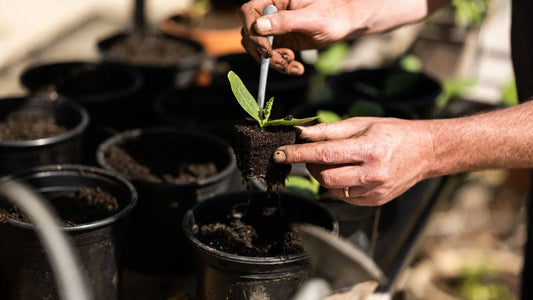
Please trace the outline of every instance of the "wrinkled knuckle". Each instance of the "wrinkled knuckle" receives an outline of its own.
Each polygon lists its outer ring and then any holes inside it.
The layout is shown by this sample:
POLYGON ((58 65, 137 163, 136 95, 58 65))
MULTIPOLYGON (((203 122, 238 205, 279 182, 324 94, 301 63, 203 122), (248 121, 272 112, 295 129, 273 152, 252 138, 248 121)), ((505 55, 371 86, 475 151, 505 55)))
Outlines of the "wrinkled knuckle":
POLYGON ((381 168, 372 176, 372 180, 370 180, 374 183, 384 183, 388 182, 391 178, 391 175, 389 169, 385 168, 381 168))
POLYGON ((321 179, 320 183, 321 181, 322 186, 328 189, 336 187, 335 186, 335 180, 331 175, 326 172, 322 171, 320 175, 321 179))
POLYGON ((317 160, 324 163, 329 164, 334 163, 336 159, 335 154, 332 150, 331 148, 324 144, 323 146, 318 149, 317 154, 317 160))

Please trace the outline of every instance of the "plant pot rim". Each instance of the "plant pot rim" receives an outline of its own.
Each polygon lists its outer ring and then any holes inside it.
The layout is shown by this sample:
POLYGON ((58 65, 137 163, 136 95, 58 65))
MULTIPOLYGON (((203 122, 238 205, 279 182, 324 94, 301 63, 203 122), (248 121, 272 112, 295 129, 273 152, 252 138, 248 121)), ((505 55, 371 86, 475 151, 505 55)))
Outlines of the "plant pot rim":
POLYGON ((104 169, 119 173, 125 178, 132 182, 141 182, 145 185, 149 185, 161 187, 176 187, 201 186, 209 185, 220 181, 227 177, 236 170, 236 160, 232 150, 228 143, 214 135, 198 130, 181 128, 166 126, 157 126, 159 127, 140 128, 123 131, 111 137, 99 145, 97 149, 97 161, 104 169), (162 182, 155 182, 133 178, 127 174, 123 174, 118 172, 111 166, 107 162, 104 155, 107 149, 113 145, 119 145, 121 141, 128 140, 132 140, 146 133, 175 133, 185 135, 197 136, 218 144, 225 149, 228 154, 229 160, 228 164, 223 169, 212 176, 191 182, 172 183, 162 182))
MULTIPOLYGON (((185 234, 193 244, 197 246, 200 251, 216 258, 224 258, 222 260, 237 263, 243 265, 259 265, 264 266, 286 264, 297 263, 309 259, 309 254, 305 251, 301 253, 294 254, 278 257, 269 256, 267 257, 255 257, 245 256, 224 252, 208 246, 200 241, 194 236, 193 231, 189 223, 191 219, 194 219, 194 212, 198 207, 209 204, 209 202, 218 200, 217 198, 221 196, 228 197, 237 197, 248 194, 251 199, 255 195, 265 194, 265 192, 257 191, 235 191, 229 193, 213 196, 196 204, 187 211, 183 218, 182 225, 185 234)), ((284 193, 281 195, 286 195, 293 198, 297 198, 316 206, 324 208, 324 212, 334 221, 331 231, 334 234, 338 234, 339 230, 339 225, 337 220, 333 213, 316 201, 302 197, 284 193)))
POLYGON ((51 104, 55 102, 72 109, 80 114, 81 121, 74 127, 69 129, 65 132, 58 135, 44 138, 28 140, 22 140, 18 141, 8 140, 4 141, 0 140, 0 147, 23 148, 42 146, 47 146, 52 144, 56 144, 80 135, 85 131, 89 124, 90 117, 87 111, 84 107, 70 99, 61 96, 56 99, 51 99, 43 97, 29 96, 21 96, 17 97, 1 98, 0 101, 18 101, 27 100, 44 103, 47 102, 51 104))
MULTIPOLYGON (((136 189, 134 187, 128 180, 116 173, 96 167, 72 164, 60 164, 56 165, 52 165, 42 166, 5 176, 0 179, 0 184, 14 180, 23 180, 30 176, 45 177, 52 174, 66 172, 79 175, 104 178, 112 180, 124 186, 132 194, 128 204, 111 216, 100 220, 68 227, 64 226, 60 226, 62 230, 68 232, 77 232, 97 229, 105 226, 125 217, 136 205, 138 197, 136 189)), ((7 223, 25 229, 34 230, 34 225, 27 223, 11 219, 7 219, 7 223)))
POLYGON ((81 67, 85 66, 97 68, 110 68, 126 72, 131 75, 132 83, 126 88, 118 89, 118 88, 112 91, 90 94, 81 93, 74 98, 71 93, 67 93, 61 92, 60 88, 61 84, 56 86, 56 92, 59 94, 72 99, 83 104, 96 103, 105 101, 111 97, 117 99, 134 93, 141 89, 143 82, 141 73, 135 68, 122 64, 111 62, 99 62, 93 61, 74 60, 70 61, 44 62, 30 65, 24 70, 19 80, 22 85, 31 92, 33 89, 30 82, 32 77, 48 68, 61 67, 81 67))
POLYGON ((134 32, 129 31, 120 31, 102 39, 97 42, 97 48, 105 61, 122 64, 131 65, 142 68, 153 69, 181 68, 188 69, 196 66, 204 59, 206 52, 203 46, 198 42, 190 38, 184 37, 177 37, 162 31, 148 32, 146 34, 161 36, 171 40, 180 41, 187 43, 196 49, 196 53, 195 54, 185 57, 174 63, 164 64, 133 63, 126 60, 109 55, 108 50, 111 45, 134 32))

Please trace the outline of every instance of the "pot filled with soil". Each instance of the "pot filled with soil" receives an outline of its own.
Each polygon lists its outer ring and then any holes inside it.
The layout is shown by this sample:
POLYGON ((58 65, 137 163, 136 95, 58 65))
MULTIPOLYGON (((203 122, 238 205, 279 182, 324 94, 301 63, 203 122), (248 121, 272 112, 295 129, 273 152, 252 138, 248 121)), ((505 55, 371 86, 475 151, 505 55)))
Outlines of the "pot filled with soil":
POLYGON ((185 241, 180 225, 183 216, 192 204, 214 195, 226 192, 236 170, 234 157, 229 145, 218 137, 203 132, 183 129, 158 127, 154 128, 125 131, 107 140, 99 147, 97 155, 98 162, 105 168, 119 173, 130 179, 139 192, 139 203, 134 211, 127 242, 129 251, 125 260, 129 266, 140 271, 163 274, 174 274, 189 271, 191 250, 185 241))
MULTIPOLYGON (((46 198, 58 214, 62 228, 71 239, 88 279, 89 285, 96 299, 118 299, 119 270, 126 220, 137 200, 137 195, 133 186, 123 178, 108 171, 92 167, 76 165, 55 165, 36 168, 2 178, 0 182, 7 182, 13 180, 22 180, 46 198)), ((0 243, 4 246, 0 247, 1 272, 7 289, 0 291, 1 299, 59 299, 49 263, 46 254, 37 237, 33 226, 18 208, 7 203, 4 198, 0 200, 0 243)))
POLYGON ((83 107, 63 97, 52 99, 42 96, 33 96, 29 97, 0 98, 0 174, 4 175, 41 165, 69 163, 77 163, 81 161, 81 149, 82 137, 89 123, 89 115, 83 107))
POLYGON ((234 99, 232 95, 225 90, 223 91, 210 87, 193 87, 185 89, 174 89, 168 90, 159 95, 154 102, 154 109, 158 120, 163 124, 180 127, 203 130, 217 135, 230 141, 232 124, 236 120, 244 118, 245 114, 234 99))
POLYGON ((94 153, 98 144, 115 133, 130 128, 136 128, 142 125, 145 117, 145 108, 141 106, 141 100, 138 94, 142 86, 142 77, 139 71, 129 66, 110 63, 104 63, 73 61, 37 65, 26 68, 21 77, 21 82, 31 93, 58 93, 80 104, 88 110, 91 120, 84 141, 85 163, 95 164, 94 153))
POLYGON ((98 42, 98 48, 104 61, 115 62, 134 66, 140 69, 144 79, 143 95, 148 99, 165 89, 176 86, 179 87, 185 87, 191 85, 195 79, 199 66, 205 56, 205 51, 201 44, 190 39, 179 37, 175 37, 164 33, 143 31, 135 31, 130 33, 124 32, 115 34, 98 42))
POLYGON ((215 196, 196 205, 188 211, 183 220, 184 231, 192 245, 198 262, 198 299, 289 299, 309 276, 310 266, 308 255, 303 251, 302 241, 291 227, 292 223, 307 223, 323 227, 335 234, 338 234, 338 224, 335 218, 330 212, 315 201, 287 194, 256 192, 239 192, 215 196))
POLYGON ((415 112, 420 118, 425 119, 434 117, 435 105, 435 100, 442 90, 442 86, 437 80, 422 72, 413 72, 405 70, 399 67, 387 67, 376 69, 361 69, 348 72, 342 73, 331 78, 331 85, 337 96, 336 97, 350 102, 354 99, 360 98, 378 102, 384 107, 389 107, 398 109, 405 108, 409 108, 415 112))

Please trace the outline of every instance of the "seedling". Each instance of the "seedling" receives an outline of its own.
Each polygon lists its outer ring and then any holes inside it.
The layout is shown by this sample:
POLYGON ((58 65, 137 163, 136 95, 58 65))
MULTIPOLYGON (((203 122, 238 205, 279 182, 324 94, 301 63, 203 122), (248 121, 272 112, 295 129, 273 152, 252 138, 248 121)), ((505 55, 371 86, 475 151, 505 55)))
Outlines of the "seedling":
POLYGON ((245 86, 241 79, 233 71, 229 71, 227 76, 230 82, 233 93, 240 105, 251 117, 257 121, 261 128, 271 125, 284 125, 289 126, 305 124, 318 118, 318 116, 300 119, 292 118, 269 120, 272 109, 274 98, 272 97, 268 100, 262 113, 259 106, 254 98, 245 86))

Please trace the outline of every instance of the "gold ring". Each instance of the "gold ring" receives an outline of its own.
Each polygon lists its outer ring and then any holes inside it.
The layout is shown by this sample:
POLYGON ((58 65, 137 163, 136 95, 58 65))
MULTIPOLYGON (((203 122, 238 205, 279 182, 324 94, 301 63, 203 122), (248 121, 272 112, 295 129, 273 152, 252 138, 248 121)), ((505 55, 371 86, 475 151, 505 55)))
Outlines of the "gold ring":
POLYGON ((349 187, 345 187, 344 189, 343 187, 344 195, 346 198, 350 198, 349 189, 349 187))

